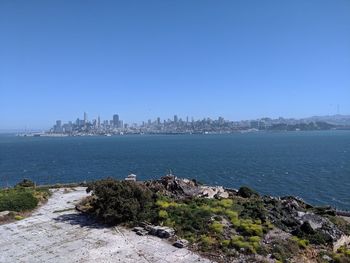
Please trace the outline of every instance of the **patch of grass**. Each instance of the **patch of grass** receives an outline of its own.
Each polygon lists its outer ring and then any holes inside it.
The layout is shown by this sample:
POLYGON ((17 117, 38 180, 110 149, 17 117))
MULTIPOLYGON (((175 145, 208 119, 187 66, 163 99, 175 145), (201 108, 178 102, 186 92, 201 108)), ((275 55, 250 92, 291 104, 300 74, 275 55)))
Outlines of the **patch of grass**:
POLYGON ((14 219, 19 221, 20 220, 24 219, 24 217, 19 215, 15 215, 14 218, 14 219))
POLYGON ((273 242, 271 247, 270 245, 270 249, 269 254, 272 254, 272 257, 281 262, 290 262, 290 258, 299 253, 300 249, 298 245, 294 240, 290 239, 286 239, 284 240, 280 240, 274 243, 273 242))
POLYGON ((218 201, 217 204, 222 207, 227 208, 228 208, 232 207, 233 203, 233 200, 231 199, 222 199, 218 201))
POLYGON ((220 234, 224 233, 223 232, 223 228, 224 228, 223 224, 219 223, 221 222, 215 221, 210 225, 210 229, 212 229, 215 233, 220 234))
POLYGON ((178 206, 178 204, 174 202, 170 202, 165 200, 162 200, 160 199, 156 201, 156 205, 163 209, 169 208, 170 207, 174 207, 178 206))
POLYGON ((334 262, 339 263, 349 263, 350 261, 350 248, 347 247, 347 246, 343 246, 339 248, 336 253, 333 253, 332 257, 334 261, 334 262))
POLYGON ((201 235, 200 240, 201 245, 202 249, 203 250, 205 251, 211 248, 217 243, 216 239, 210 236, 205 235, 201 235))
POLYGON ((261 224, 261 222, 257 221, 253 222, 253 220, 249 219, 243 219, 245 220, 241 220, 241 222, 239 226, 239 231, 240 229, 243 233, 244 234, 250 236, 263 236, 263 228, 261 224))
POLYGON ((236 211, 234 211, 227 209, 226 208, 225 212, 224 212, 227 217, 231 220, 238 219, 238 212, 236 211))
POLYGON ((231 242, 230 240, 222 240, 221 242, 221 246, 224 248, 230 247, 229 246, 231 242))
POLYGON ((310 243, 309 240, 303 239, 297 238, 299 237, 293 236, 295 237, 290 238, 298 244, 299 248, 306 249, 310 243))
POLYGON ((160 210, 158 213, 159 218, 161 218, 163 220, 168 218, 168 214, 167 211, 163 210, 160 210))

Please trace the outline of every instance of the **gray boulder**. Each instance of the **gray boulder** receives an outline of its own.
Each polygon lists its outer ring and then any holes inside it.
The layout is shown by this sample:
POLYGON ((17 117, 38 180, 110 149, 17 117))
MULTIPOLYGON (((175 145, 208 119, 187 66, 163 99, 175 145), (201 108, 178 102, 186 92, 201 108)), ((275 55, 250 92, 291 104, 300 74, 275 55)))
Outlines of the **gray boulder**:
POLYGON ((182 248, 187 247, 189 243, 188 241, 184 239, 179 239, 181 240, 177 240, 173 245, 178 248, 182 248))

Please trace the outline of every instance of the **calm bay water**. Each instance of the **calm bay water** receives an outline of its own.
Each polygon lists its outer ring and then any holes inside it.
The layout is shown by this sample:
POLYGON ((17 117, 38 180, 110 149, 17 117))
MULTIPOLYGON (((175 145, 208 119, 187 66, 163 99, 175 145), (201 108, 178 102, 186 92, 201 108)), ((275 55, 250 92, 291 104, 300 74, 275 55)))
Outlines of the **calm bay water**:
POLYGON ((170 169, 179 177, 195 178, 204 183, 236 188, 245 184, 254 188, 263 194, 276 195, 296 195, 313 204, 330 204, 342 209, 350 209, 350 131, 329 131, 322 132, 251 133, 223 135, 126 136, 104 137, 66 137, 62 138, 34 137, 18 137, 0 134, 0 186, 12 185, 24 178, 32 179, 39 184, 91 180, 110 176, 121 179, 131 172, 137 174, 139 180, 162 177, 170 169))

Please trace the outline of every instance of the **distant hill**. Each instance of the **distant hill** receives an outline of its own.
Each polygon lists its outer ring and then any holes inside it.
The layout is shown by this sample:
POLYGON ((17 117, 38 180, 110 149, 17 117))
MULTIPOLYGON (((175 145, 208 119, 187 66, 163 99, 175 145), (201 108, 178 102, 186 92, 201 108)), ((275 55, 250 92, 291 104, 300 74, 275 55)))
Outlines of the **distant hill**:
POLYGON ((342 125, 346 126, 350 125, 350 115, 344 115, 336 114, 338 115, 320 116, 315 116, 307 118, 301 119, 309 122, 326 122, 330 124, 337 125, 342 125))

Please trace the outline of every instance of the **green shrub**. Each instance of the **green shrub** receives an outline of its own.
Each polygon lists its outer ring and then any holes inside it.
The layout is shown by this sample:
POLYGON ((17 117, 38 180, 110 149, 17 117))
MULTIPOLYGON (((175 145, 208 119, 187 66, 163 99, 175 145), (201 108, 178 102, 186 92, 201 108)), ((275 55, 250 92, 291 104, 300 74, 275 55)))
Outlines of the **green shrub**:
POLYGON ((210 226, 210 227, 214 232, 218 234, 222 234, 223 232, 223 227, 224 227, 220 222, 214 221, 210 226))
POLYGON ((332 239, 330 235, 326 233, 319 229, 313 230, 309 223, 305 221, 302 225, 291 233, 301 239, 305 239, 310 241, 310 243, 320 245, 326 244, 330 244, 332 243, 332 239))
POLYGON ((244 219, 246 220, 241 220, 241 221, 240 225, 238 229, 243 232, 243 234, 251 236, 263 236, 263 229, 262 225, 257 222, 255 223, 250 219, 244 219))
POLYGON ((251 242, 260 242, 261 241, 261 237, 257 236, 251 236, 251 238, 250 236, 248 240, 251 242))
POLYGON ((91 205, 91 212, 106 223, 114 225, 121 223, 135 223, 146 219, 158 217, 151 213, 157 212, 151 207, 154 205, 154 201, 152 197, 152 193, 146 186, 130 181, 118 181, 114 179, 105 179, 88 184, 87 192, 92 191, 93 197, 91 205))
POLYGON ((220 207, 210 207, 210 212, 217 214, 224 214, 225 209, 224 208, 219 206, 220 207))
POLYGON ((243 186, 244 187, 240 187, 238 191, 238 195, 244 198, 249 198, 253 196, 259 196, 259 194, 255 191, 250 188, 243 186))
POLYGON ((233 203, 233 200, 231 199, 220 199, 222 200, 218 201, 218 205, 225 208, 229 208, 232 207, 233 203))
POLYGON ((233 218, 232 217, 231 222, 233 226, 233 227, 238 228, 239 228, 241 224, 241 220, 238 218, 233 218))
POLYGON ((163 209, 165 209, 172 206, 178 206, 178 204, 174 202, 164 201, 166 200, 160 200, 160 199, 156 201, 156 205, 163 209))
POLYGON ((34 187, 35 185, 36 184, 32 181, 28 179, 24 179, 19 183, 14 186, 17 187, 34 187))
POLYGON ((334 253, 332 257, 336 263, 349 263, 350 261, 350 249, 345 246, 343 246, 339 248, 336 253, 334 253))
POLYGON ((237 241, 232 241, 233 248, 234 246, 239 252, 242 248, 243 250, 244 248, 245 252, 254 254, 256 253, 256 249, 253 247, 251 243, 246 241, 236 240, 237 241))
POLYGON ((260 200, 250 200, 246 202, 244 202, 243 206, 243 210, 241 211, 240 216, 243 218, 257 219, 262 221, 266 221, 268 216, 268 214, 267 210, 264 205, 264 202, 260 200))
POLYGON ((238 241, 244 241, 244 237, 239 235, 235 235, 231 237, 231 241, 233 242, 238 241))
POLYGON ((216 239, 210 236, 204 235, 203 234, 200 238, 201 245, 204 250, 210 249, 211 248, 217 243, 216 239))
POLYGON ((168 214, 167 211, 163 210, 160 210, 158 214, 161 219, 167 219, 168 218, 168 214))
POLYGON ((238 219, 238 212, 226 209, 224 213, 225 213, 226 217, 227 215, 230 220, 234 219, 238 219))
POLYGON ((222 240, 221 242, 221 246, 225 248, 226 248, 230 245, 231 241, 229 240, 222 240))
POLYGON ((4 211, 6 210, 19 212, 22 211, 30 210, 34 209, 37 205, 38 204, 38 200, 34 197, 33 192, 28 190, 22 189, 11 189, 9 190, 4 190, 0 192, 0 211, 4 211))
POLYGON ((284 240, 280 240, 276 242, 271 244, 272 251, 270 251, 273 257, 274 258, 282 262, 289 262, 289 260, 293 255, 297 255, 298 254, 300 250, 298 244, 294 241, 290 239, 286 239, 284 240))
POLYGON ((290 238, 297 243, 299 247, 303 249, 307 248, 307 247, 309 244, 310 243, 309 240, 303 239, 297 238, 299 237, 293 236, 295 237, 290 238))

